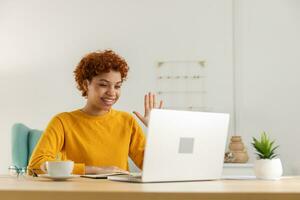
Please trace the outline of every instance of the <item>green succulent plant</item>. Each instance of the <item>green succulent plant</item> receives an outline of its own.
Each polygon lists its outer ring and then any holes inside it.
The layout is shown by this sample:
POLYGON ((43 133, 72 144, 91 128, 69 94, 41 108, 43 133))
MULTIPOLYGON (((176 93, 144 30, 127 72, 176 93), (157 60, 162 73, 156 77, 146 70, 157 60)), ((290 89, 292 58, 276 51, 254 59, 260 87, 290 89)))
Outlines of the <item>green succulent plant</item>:
POLYGON ((274 146, 275 140, 271 141, 268 136, 264 131, 261 135, 260 141, 254 137, 253 136, 252 146, 254 147, 256 151, 256 155, 257 155, 259 159, 272 159, 277 157, 278 156, 275 152, 275 151, 279 146, 280 145, 274 146))

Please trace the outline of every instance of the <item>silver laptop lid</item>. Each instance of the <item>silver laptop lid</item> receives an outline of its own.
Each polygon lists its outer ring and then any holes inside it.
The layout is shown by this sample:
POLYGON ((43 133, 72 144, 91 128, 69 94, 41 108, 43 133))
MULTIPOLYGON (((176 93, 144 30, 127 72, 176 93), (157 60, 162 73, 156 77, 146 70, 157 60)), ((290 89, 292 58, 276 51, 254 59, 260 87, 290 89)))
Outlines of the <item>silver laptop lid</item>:
POLYGON ((221 178, 227 134, 229 123, 229 114, 186 111, 180 111, 160 109, 153 109, 151 112, 144 158, 142 180, 144 182, 177 181, 200 180, 209 180, 221 178))

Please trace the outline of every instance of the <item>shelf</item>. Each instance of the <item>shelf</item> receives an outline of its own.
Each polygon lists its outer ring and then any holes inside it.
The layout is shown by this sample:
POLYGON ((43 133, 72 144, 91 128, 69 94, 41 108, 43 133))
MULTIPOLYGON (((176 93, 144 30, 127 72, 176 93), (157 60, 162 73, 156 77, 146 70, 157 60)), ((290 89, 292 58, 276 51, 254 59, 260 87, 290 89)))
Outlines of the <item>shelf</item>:
POLYGON ((165 106, 164 109, 179 110, 185 110, 200 111, 207 111, 211 108, 204 106, 197 106, 199 107, 195 106, 165 106))
POLYGON ((157 91, 157 94, 161 95, 166 94, 173 94, 180 93, 178 94, 183 93, 181 94, 188 93, 193 93, 193 94, 197 93, 201 94, 205 94, 208 92, 206 91, 157 91))
POLYGON ((196 79, 205 78, 206 76, 201 75, 185 76, 172 76, 166 75, 168 76, 159 76, 156 78, 160 80, 167 79, 178 79, 176 80, 181 79, 196 79))
POLYGON ((165 60, 163 61, 159 61, 157 62, 157 66, 160 67, 164 64, 169 63, 174 63, 172 64, 179 63, 196 63, 203 67, 207 66, 206 65, 206 60, 165 60))

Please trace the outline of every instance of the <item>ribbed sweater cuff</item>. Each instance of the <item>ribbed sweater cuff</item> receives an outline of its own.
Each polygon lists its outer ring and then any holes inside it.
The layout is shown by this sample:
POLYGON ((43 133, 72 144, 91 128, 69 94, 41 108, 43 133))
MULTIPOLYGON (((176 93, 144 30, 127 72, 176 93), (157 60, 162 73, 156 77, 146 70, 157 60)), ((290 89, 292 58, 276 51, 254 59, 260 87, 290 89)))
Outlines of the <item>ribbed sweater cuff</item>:
POLYGON ((73 174, 75 174, 84 175, 85 173, 85 164, 83 163, 75 163, 74 165, 73 174))

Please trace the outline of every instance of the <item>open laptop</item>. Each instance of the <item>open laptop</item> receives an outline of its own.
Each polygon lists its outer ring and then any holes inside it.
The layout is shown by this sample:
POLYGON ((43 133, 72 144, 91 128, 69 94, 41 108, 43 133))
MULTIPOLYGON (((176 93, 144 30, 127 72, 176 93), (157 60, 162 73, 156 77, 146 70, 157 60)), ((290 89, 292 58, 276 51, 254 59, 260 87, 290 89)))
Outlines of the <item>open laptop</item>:
POLYGON ((113 180, 135 182, 157 182, 180 181, 211 180, 221 178, 227 134, 229 123, 229 114, 219 113, 167 110, 163 109, 153 109, 150 114, 150 118, 144 155, 143 170, 140 175, 122 175, 108 176, 108 179, 113 180))

